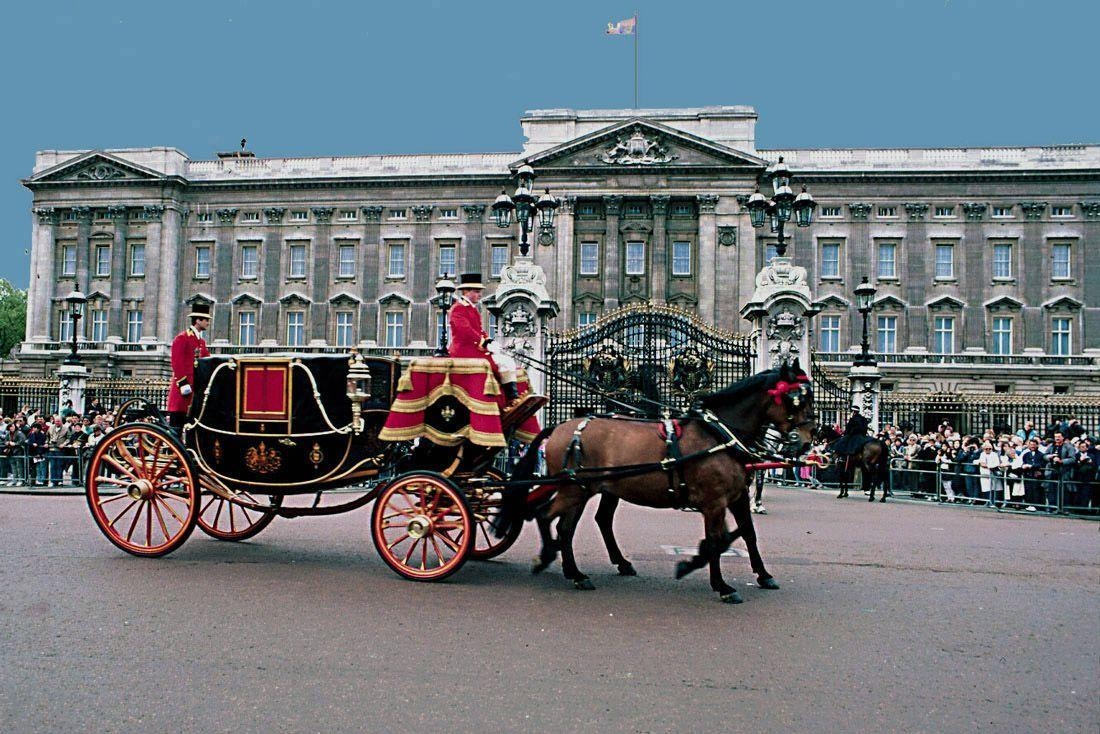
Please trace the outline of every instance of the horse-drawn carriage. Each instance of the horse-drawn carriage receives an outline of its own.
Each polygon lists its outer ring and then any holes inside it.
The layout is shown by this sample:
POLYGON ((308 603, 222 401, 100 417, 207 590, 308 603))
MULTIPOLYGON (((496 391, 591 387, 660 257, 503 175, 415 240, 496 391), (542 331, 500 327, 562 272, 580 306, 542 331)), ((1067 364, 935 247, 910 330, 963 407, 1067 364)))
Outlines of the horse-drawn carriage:
MULTIPOLYGON (((701 509, 708 534, 688 571, 712 563, 712 587, 728 600, 729 592, 716 569, 719 555, 732 540, 723 518, 727 507, 734 514, 760 578, 770 580, 757 553, 744 489, 746 466, 768 424, 780 426, 795 450, 805 444, 812 422, 810 392, 804 372, 783 366, 706 396, 678 422, 606 418, 581 439, 584 428, 566 424, 540 433, 534 416, 548 401, 529 392, 521 374, 521 400, 507 405, 487 360, 430 358, 414 360, 403 372, 397 360, 352 355, 208 357, 197 362, 193 403, 181 436, 168 429, 153 406, 126 404, 120 424, 98 444, 87 466, 86 494, 93 517, 109 541, 130 554, 155 558, 177 549, 197 527, 214 538, 231 541, 252 537, 276 518, 347 512, 372 502, 371 535, 380 557, 398 574, 414 580, 440 580, 453 574, 470 558, 491 558, 513 545, 524 518, 539 517, 544 542, 542 558, 561 549, 565 574, 582 588, 569 545, 579 510, 590 496, 616 494, 643 504, 701 509), (573 432, 568 458, 556 458, 549 476, 534 476, 535 451, 528 451, 521 473, 505 460, 512 442, 547 441, 547 457, 562 450, 561 430, 573 432), (356 497, 333 504, 321 503, 323 493, 355 493, 356 497), (549 517, 562 517, 560 542, 549 535, 549 517), (316 495, 313 504, 283 503, 291 495, 316 495), (617 447, 617 455, 603 453, 599 441, 617 447), (548 513, 534 513, 554 495, 548 513)), ((612 539, 608 545, 614 563, 620 555, 612 539)))

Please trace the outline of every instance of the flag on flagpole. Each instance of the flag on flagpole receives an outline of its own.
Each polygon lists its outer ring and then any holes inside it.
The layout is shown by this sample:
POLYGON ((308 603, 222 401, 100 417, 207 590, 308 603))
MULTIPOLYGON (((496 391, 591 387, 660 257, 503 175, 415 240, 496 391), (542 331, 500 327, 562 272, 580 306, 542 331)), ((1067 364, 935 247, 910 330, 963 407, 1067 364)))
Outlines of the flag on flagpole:
POLYGON ((610 35, 634 35, 637 19, 637 15, 614 23, 608 22, 605 34, 610 35))

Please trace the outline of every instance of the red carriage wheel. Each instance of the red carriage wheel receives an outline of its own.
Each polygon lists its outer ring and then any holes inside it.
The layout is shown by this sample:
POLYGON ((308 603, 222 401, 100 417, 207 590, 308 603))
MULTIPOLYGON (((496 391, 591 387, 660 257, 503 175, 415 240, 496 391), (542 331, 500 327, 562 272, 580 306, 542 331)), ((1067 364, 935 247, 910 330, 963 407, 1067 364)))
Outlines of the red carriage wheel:
POLYGON ((372 536, 379 555, 394 571, 408 579, 424 581, 437 581, 449 577, 464 564, 473 546, 473 517, 462 493, 453 483, 441 475, 425 472, 412 472, 400 476, 383 488, 375 502, 372 514, 372 536))
POLYGON ((131 554, 146 557, 158 557, 173 551, 187 539, 195 527, 199 505, 199 490, 195 472, 184 450, 167 430, 149 423, 134 423, 112 430, 96 447, 90 460, 86 484, 86 497, 93 517, 100 529, 113 544, 131 554))
MULTIPOLYGON (((470 552, 470 557, 475 560, 489 560, 507 551, 517 540, 523 529, 522 521, 513 524, 504 538, 497 538, 494 533, 493 524, 500 513, 503 497, 503 486, 489 486, 466 488, 466 497, 473 515, 474 544, 470 552)), ((503 480, 505 475, 494 469, 489 469, 486 473, 487 477, 494 480, 503 480)))
POLYGON ((269 525, 276 516, 275 509, 282 505, 282 495, 263 496, 255 496, 247 492, 239 492, 234 495, 249 503, 270 506, 270 510, 259 510, 248 508, 210 492, 205 492, 201 497, 197 522, 200 529, 209 536, 223 541, 240 541, 253 537, 269 525))
POLYGON ((144 420, 148 417, 148 413, 145 408, 146 401, 140 398, 132 398, 125 401, 116 409, 113 427, 117 428, 130 422, 135 422, 139 420, 144 420))

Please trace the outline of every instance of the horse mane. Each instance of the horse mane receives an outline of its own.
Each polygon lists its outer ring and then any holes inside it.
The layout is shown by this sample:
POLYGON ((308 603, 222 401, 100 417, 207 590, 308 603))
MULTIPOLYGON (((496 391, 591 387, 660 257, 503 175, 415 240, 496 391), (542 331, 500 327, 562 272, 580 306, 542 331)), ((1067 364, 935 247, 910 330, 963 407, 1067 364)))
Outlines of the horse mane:
MULTIPOLYGON (((699 395, 698 404, 704 408, 710 408, 718 404, 726 404, 737 401, 752 393, 772 388, 780 379, 781 368, 774 368, 750 376, 719 390, 699 395)), ((792 372, 792 376, 805 373, 800 372, 792 372)))

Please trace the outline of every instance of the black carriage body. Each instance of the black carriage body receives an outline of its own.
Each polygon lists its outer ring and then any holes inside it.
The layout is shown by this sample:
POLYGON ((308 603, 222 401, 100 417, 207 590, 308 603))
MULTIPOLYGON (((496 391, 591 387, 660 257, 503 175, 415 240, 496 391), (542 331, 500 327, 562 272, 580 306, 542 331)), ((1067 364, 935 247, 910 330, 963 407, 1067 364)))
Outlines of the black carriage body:
POLYGON ((395 392, 401 365, 394 360, 376 357, 362 358, 370 373, 370 397, 360 402, 362 429, 356 432, 352 402, 348 395, 349 357, 326 355, 278 355, 247 357, 208 357, 198 361, 194 399, 183 442, 194 453, 201 474, 212 476, 231 489, 275 495, 309 493, 363 481, 377 475, 386 466, 391 445, 377 439, 395 392))

